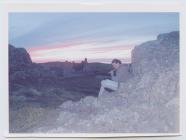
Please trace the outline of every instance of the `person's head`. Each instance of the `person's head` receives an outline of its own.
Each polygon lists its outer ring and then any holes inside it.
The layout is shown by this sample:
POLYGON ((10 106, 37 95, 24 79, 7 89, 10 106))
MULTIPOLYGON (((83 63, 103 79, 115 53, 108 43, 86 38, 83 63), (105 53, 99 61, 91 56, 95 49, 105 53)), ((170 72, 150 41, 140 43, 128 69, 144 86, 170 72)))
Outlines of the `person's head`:
POLYGON ((112 65, 114 69, 118 69, 121 64, 121 61, 118 59, 113 59, 112 61, 112 65))

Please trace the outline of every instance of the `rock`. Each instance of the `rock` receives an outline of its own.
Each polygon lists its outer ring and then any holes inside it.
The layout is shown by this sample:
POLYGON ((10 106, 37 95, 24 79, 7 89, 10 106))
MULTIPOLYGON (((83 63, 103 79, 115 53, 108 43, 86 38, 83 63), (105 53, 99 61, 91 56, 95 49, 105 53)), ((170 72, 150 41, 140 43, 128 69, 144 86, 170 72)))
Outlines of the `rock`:
POLYGON ((16 48, 12 45, 9 44, 9 62, 10 72, 13 71, 22 70, 26 67, 32 64, 32 60, 31 60, 30 56, 24 48, 16 48))
MULTIPOLYGON (((37 85, 46 85, 44 86, 55 84, 55 79, 61 77, 59 69, 55 69, 56 71, 53 70, 53 67, 48 69, 44 66, 41 64, 32 63, 30 56, 26 50, 27 49, 21 48, 16 48, 12 45, 9 44, 9 84, 10 94, 11 96, 14 91, 17 91, 17 87, 29 87, 27 88, 33 87, 37 87, 37 85)), ((33 91, 33 95, 34 97, 36 92, 33 91)), ((60 72, 63 73, 63 71, 60 72)), ((28 92, 31 93, 32 93, 32 92, 28 92)), ((20 95, 21 97, 21 92, 20 95)))

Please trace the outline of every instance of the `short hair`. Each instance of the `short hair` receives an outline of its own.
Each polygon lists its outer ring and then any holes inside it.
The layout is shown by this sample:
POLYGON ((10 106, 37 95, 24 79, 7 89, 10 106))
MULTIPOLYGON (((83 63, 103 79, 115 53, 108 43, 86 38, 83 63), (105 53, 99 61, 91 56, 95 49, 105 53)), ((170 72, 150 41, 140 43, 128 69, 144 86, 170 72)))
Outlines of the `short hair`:
POLYGON ((121 60, 117 59, 113 59, 112 61, 112 65, 114 63, 119 64, 117 63, 121 64, 121 60))

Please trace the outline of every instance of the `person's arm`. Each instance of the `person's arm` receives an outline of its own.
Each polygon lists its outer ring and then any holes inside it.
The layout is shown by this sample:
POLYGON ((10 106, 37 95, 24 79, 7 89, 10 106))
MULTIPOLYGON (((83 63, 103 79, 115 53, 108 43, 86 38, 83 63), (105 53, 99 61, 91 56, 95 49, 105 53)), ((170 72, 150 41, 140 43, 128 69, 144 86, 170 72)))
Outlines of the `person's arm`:
POLYGON ((111 75, 111 80, 118 82, 118 78, 116 73, 117 73, 115 69, 114 69, 108 73, 112 74, 111 75), (115 74, 114 75, 114 73, 115 73, 115 74))
POLYGON ((115 70, 112 70, 108 72, 111 76, 113 75, 113 71, 115 70))

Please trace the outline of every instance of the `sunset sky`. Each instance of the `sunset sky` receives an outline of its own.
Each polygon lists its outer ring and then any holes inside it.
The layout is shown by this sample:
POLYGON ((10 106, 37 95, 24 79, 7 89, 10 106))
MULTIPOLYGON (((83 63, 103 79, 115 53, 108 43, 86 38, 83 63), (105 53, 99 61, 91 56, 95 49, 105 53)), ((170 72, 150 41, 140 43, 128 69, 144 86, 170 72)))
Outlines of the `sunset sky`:
POLYGON ((145 41, 152 40, 156 39, 156 36, 161 33, 165 33, 177 30, 179 30, 179 17, 178 13, 9 13, 9 43, 17 47, 24 47, 28 51, 31 56, 33 62, 65 61, 73 61, 78 62, 82 60, 86 57, 89 62, 100 62, 109 63, 114 58, 120 59, 124 62, 130 62, 131 52, 135 45, 137 45, 145 41))

